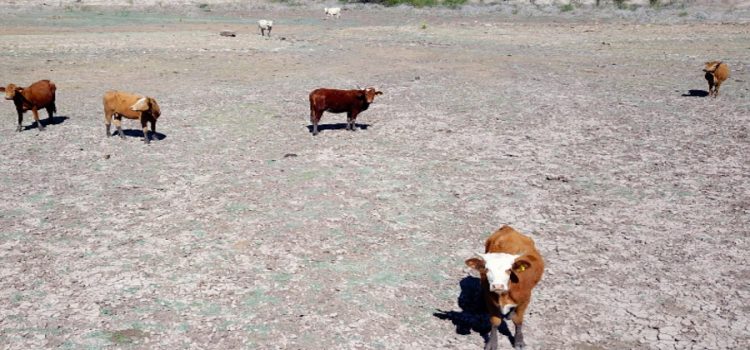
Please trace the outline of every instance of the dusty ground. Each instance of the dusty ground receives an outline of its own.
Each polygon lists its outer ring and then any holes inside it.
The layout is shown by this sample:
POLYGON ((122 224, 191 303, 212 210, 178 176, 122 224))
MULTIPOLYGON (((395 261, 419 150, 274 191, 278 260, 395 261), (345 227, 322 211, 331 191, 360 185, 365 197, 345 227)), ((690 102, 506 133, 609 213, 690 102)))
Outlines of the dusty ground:
POLYGON ((510 13, 391 9, 349 10, 340 21, 323 21, 317 9, 275 7, 269 11, 226 16, 53 10, 37 13, 13 10, 0 20, 0 85, 50 78, 58 84, 58 115, 46 131, 39 133, 27 113, 24 132, 15 133, 15 113, 9 100, 0 102, 0 348, 287 349, 481 349, 487 325, 476 298, 476 279, 469 277, 462 261, 481 249, 486 236, 506 222, 534 237, 548 265, 527 317, 526 340, 531 349, 741 349, 750 344, 750 242, 750 82, 750 27, 746 22, 702 20, 691 15, 652 23, 578 17, 519 17, 510 13), (101 102, 103 91, 114 88, 156 96, 162 107, 158 141, 144 146, 136 122, 127 122, 128 139, 105 138, 101 102), (309 135, 307 92, 319 86, 350 88, 358 85, 377 85, 385 93, 359 118, 363 131, 343 131, 345 116, 325 114, 320 136, 309 135), (699 97, 708 88, 700 70, 706 59, 724 59, 734 70, 719 99, 699 97), (261 16, 277 20, 271 40, 258 37, 254 23, 261 16), (218 37, 219 29, 236 29, 237 38, 218 37))

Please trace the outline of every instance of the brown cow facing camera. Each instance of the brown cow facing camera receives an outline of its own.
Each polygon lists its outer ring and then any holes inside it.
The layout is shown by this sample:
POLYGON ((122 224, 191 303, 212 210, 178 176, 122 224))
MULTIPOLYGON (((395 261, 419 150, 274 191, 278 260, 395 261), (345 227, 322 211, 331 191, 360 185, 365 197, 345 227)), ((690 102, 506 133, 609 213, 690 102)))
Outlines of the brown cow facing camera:
POLYGON ((498 341, 498 328, 504 320, 512 320, 515 326, 514 347, 522 350, 525 346, 522 330, 524 314, 530 302, 532 290, 542 277, 544 270, 544 261, 536 248, 533 240, 506 225, 495 232, 488 238, 485 244, 485 253, 466 260, 465 264, 480 273, 482 292, 490 315, 491 329, 490 335, 485 346, 485 350, 496 350, 498 341))
POLYGON ((372 87, 367 88, 359 90, 343 90, 323 88, 316 89, 309 94, 311 116, 310 116, 313 127, 312 134, 317 136, 318 132, 318 124, 322 116, 325 111, 333 113, 347 113, 347 123, 346 130, 355 131, 355 121, 359 113, 368 109, 369 105, 374 101, 375 96, 383 94, 372 87))
POLYGON ((703 70, 705 73, 705 77, 708 82, 709 88, 709 96, 717 97, 719 93, 719 87, 725 80, 729 78, 730 72, 728 65, 726 63, 719 61, 710 61, 705 63, 705 67, 703 70))
POLYGON ((56 87, 54 83, 49 80, 40 80, 27 87, 20 87, 14 84, 9 84, 5 87, 0 87, 0 92, 5 92, 5 99, 14 101, 18 117, 18 125, 16 130, 20 132, 22 129, 23 115, 26 111, 31 110, 39 131, 43 131, 45 127, 39 119, 38 110, 42 109, 46 109, 48 114, 48 124, 51 124, 53 120, 53 115, 56 111, 55 99, 56 95, 56 87))

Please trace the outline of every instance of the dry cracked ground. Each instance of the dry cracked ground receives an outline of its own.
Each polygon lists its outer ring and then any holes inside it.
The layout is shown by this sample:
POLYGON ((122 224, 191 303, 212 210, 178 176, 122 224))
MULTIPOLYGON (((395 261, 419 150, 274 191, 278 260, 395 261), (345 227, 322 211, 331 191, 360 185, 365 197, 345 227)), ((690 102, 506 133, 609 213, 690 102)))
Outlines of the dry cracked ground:
MULTIPOLYGON (((505 223, 533 236, 548 265, 526 318, 526 340, 530 349, 743 349, 750 343, 749 231, 750 223, 750 26, 747 22, 691 19, 649 22, 568 16, 520 18, 508 13, 368 8, 348 9, 340 20, 324 20, 319 9, 277 7, 238 15, 198 15, 120 11, 11 11, 0 20, 0 84, 26 84, 45 77, 57 82, 58 114, 46 131, 39 132, 26 113, 23 132, 15 132, 16 115, 9 100, 0 103, 0 349, 481 349, 488 326, 476 285, 462 261, 481 249, 486 236, 505 223), (156 96, 163 110, 156 142, 144 145, 137 121, 125 122, 127 139, 105 138, 101 98, 107 88, 156 96), (320 136, 310 136, 307 93, 318 86, 352 88, 358 85, 379 87, 384 93, 358 120, 360 131, 344 131, 345 116, 325 114, 320 136), (704 60, 723 59, 734 71, 716 99, 702 96, 708 88, 701 71, 704 60), (271 39, 260 38, 253 23, 262 16, 276 20, 271 39), (238 31, 235 39, 217 35, 222 28, 238 31)), ((504 337, 500 348, 512 348, 504 337)))

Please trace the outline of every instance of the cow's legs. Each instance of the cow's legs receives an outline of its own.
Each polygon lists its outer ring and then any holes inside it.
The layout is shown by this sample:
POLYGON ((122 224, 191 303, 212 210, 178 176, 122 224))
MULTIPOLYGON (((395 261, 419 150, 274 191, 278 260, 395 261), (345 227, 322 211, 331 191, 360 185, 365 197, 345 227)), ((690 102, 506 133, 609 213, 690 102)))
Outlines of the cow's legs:
POLYGON ((111 136, 110 129, 111 124, 112 120, 112 113, 108 112, 110 111, 105 110, 104 120, 106 128, 106 136, 109 137, 111 136))
POLYGON ((493 324, 487 341, 485 345, 484 350, 497 350, 498 344, 498 328, 499 324, 497 325, 493 324))
POLYGON ((525 348, 525 344, 523 336, 522 329, 523 324, 521 323, 517 323, 519 324, 515 324, 514 346, 515 350, 521 350, 525 348))
POLYGON ((121 126, 121 122, 122 116, 121 116, 118 114, 117 113, 114 117, 114 122, 116 129, 117 132, 120 138, 124 140, 125 136, 122 130, 121 126))
POLYGON ((19 109, 17 110, 18 118, 18 123, 16 131, 18 132, 22 131, 23 113, 23 111, 19 109))
POLYGON ((714 88, 714 97, 717 97, 719 95, 719 91, 720 83, 716 82, 718 83, 715 83, 714 88))
POLYGON ((515 326, 515 334, 513 338, 513 345, 516 350, 521 350, 525 348, 525 344, 522 330, 525 311, 529 304, 529 301, 519 304, 515 310, 513 315, 512 320, 515 326))
POLYGON ((46 107, 46 108, 48 115, 48 125, 51 125, 53 122, 53 115, 55 108, 55 106, 53 105, 46 107))
POLYGON ((357 116, 358 116, 358 112, 354 111, 356 112, 353 112, 351 117, 350 124, 350 130, 352 131, 356 131, 355 125, 357 116))
POLYGON ((37 124, 37 127, 39 131, 44 131, 44 126, 40 120, 38 111, 36 107, 33 107, 32 110, 33 115, 34 119, 37 124))
POLYGON ((141 123, 144 136, 144 142, 149 145, 150 141, 148 126, 148 120, 141 118, 141 123))
POLYGON ((313 124, 313 128, 312 132, 314 136, 318 134, 318 124, 322 116, 323 112, 323 111, 318 112, 313 109, 311 109, 311 123, 313 124))

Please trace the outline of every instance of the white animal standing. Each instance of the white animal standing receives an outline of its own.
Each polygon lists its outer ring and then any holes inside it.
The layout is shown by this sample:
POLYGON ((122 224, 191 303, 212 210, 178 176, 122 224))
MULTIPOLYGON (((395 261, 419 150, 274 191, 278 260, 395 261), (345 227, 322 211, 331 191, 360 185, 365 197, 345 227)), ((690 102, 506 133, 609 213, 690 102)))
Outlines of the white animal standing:
POLYGON ((273 20, 268 20, 262 19, 258 21, 258 26, 260 30, 261 34, 263 37, 266 30, 268 33, 267 37, 270 37, 273 24, 273 20))
POLYGON ((334 7, 332 8, 325 8, 325 13, 327 17, 334 17, 338 18, 340 17, 341 9, 340 7, 334 7))

